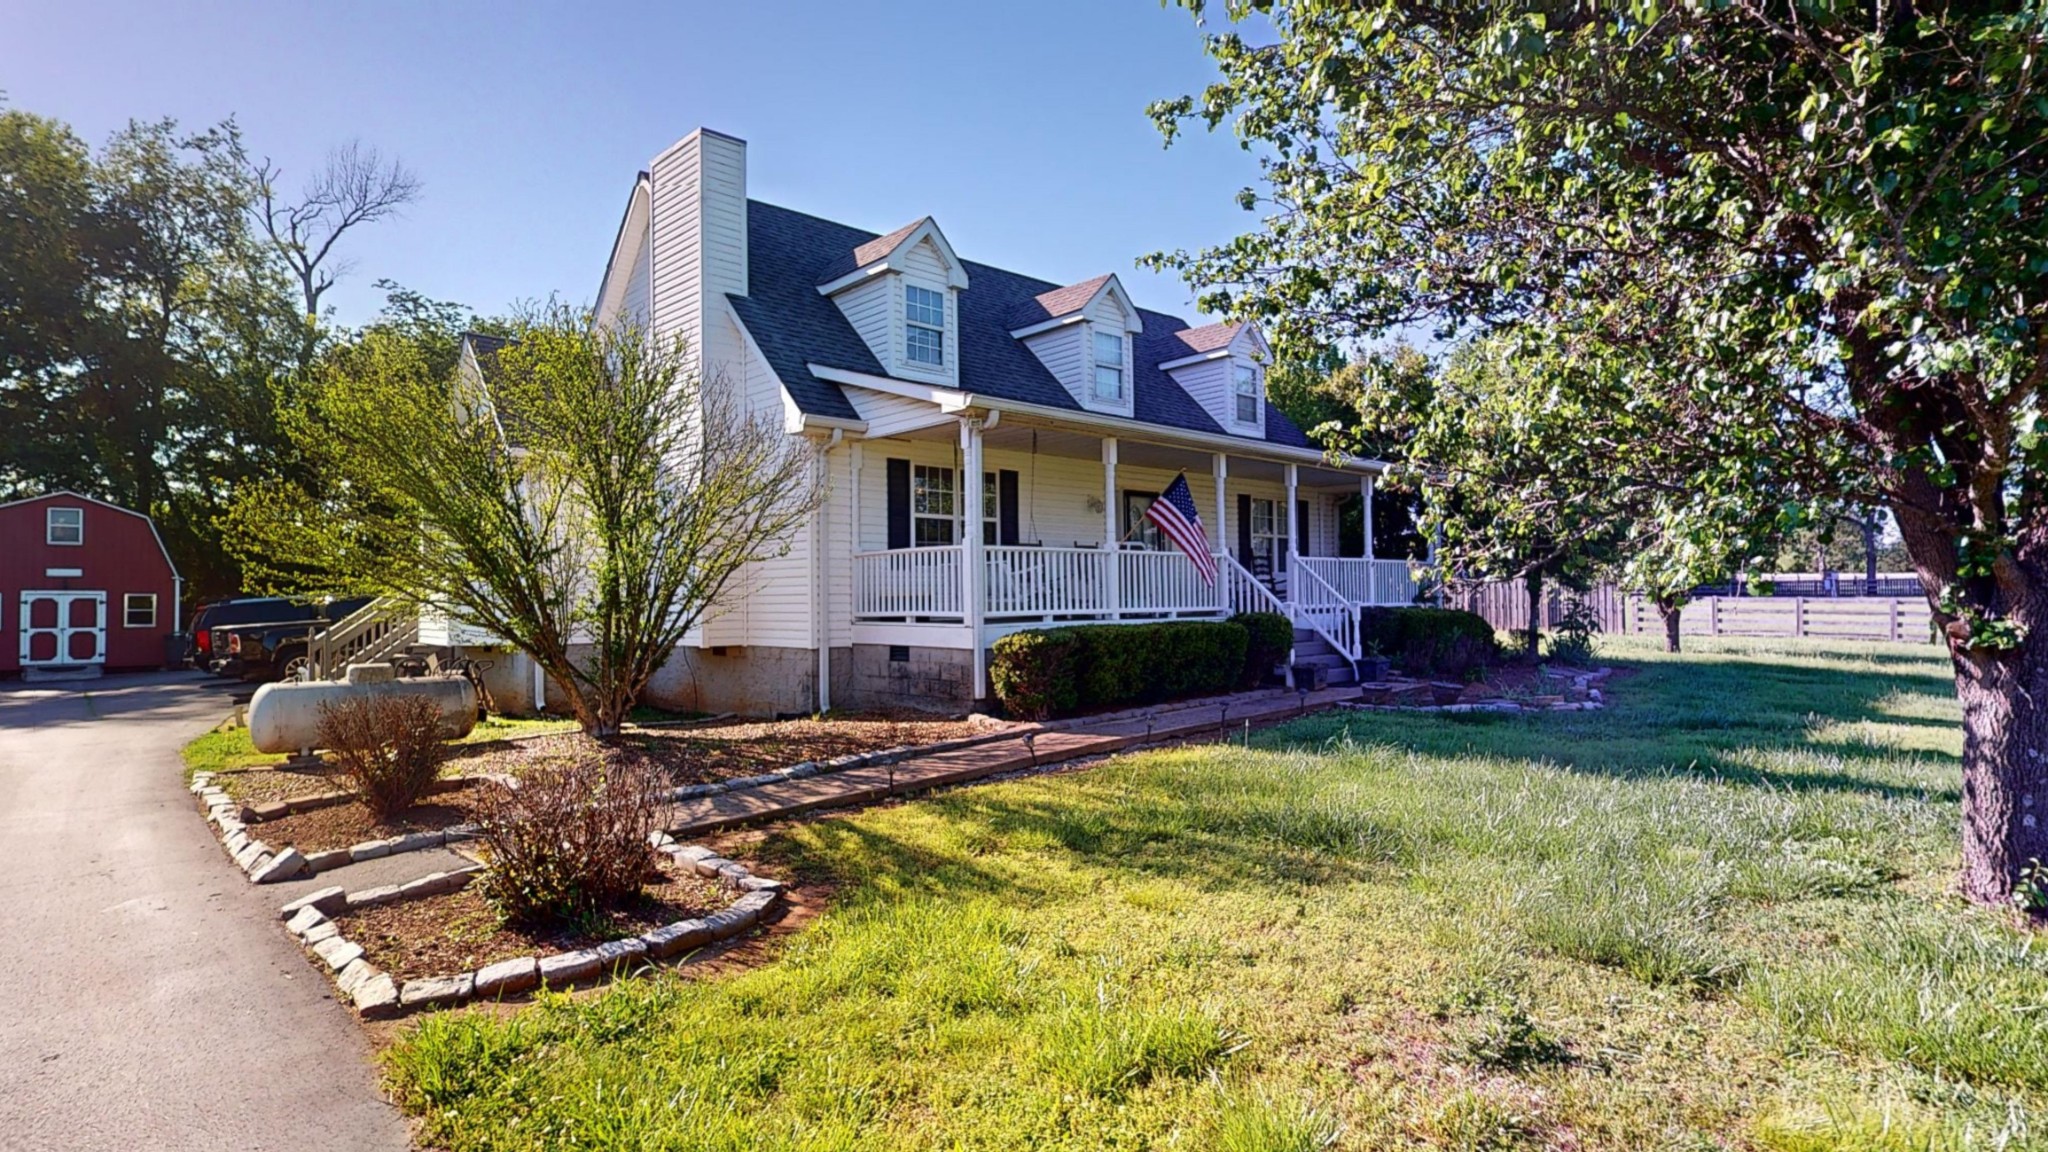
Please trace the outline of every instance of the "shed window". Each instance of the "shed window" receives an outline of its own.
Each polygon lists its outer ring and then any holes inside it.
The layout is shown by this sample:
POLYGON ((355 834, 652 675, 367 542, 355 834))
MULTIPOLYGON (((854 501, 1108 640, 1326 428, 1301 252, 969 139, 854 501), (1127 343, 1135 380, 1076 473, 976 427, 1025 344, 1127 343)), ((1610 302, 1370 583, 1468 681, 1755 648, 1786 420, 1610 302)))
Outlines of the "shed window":
POLYGON ((1247 365, 1240 365, 1235 368, 1234 387, 1235 417, 1238 422, 1248 424, 1259 423, 1259 383, 1257 369, 1247 365))
POLYGON ((1124 398, 1124 343, 1121 335, 1110 333, 1096 333, 1094 337, 1095 356, 1094 395, 1099 400, 1121 403, 1124 398))
POLYGON ((906 343, 906 359, 913 363, 944 366, 945 303, 943 293, 912 285, 906 285, 905 293, 906 343))
POLYGON ((83 509, 74 507, 51 507, 46 512, 46 543, 53 545, 83 545, 83 509))
POLYGON ((124 595, 124 628, 155 628, 157 621, 157 596, 153 593, 129 593, 124 595))

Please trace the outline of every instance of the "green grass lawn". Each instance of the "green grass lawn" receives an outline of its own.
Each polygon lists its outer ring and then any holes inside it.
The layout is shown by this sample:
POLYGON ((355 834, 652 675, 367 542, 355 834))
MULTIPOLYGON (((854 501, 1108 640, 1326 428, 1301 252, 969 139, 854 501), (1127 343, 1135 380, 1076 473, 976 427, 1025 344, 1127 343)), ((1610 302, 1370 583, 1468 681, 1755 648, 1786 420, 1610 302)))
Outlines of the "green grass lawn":
MULTIPOLYGON (((182 752, 188 780, 195 772, 230 773, 244 769, 269 767, 284 762, 285 755, 259 752, 252 745, 248 728, 243 726, 224 726, 210 731, 184 746, 182 752)), ((579 731, 576 721, 548 717, 526 718, 500 716, 494 714, 478 722, 469 734, 452 743, 459 745, 477 744, 510 738, 579 731)))
POLYGON ((387 1054, 391 1084, 433 1147, 701 1149, 1175 1148, 1273 1152, 1310 1148, 1917 1149, 2042 1147, 2048 1117, 2048 948, 1954 897, 1959 735, 1945 665, 1926 647, 1704 644, 1679 659, 1632 647, 1611 710, 1538 716, 1325 714, 1228 745, 1134 754, 1084 771, 959 790, 907 805, 805 824, 767 842, 767 867, 837 888, 830 909, 761 969, 699 980, 663 974, 501 1015, 478 1011, 427 1017, 387 1054))

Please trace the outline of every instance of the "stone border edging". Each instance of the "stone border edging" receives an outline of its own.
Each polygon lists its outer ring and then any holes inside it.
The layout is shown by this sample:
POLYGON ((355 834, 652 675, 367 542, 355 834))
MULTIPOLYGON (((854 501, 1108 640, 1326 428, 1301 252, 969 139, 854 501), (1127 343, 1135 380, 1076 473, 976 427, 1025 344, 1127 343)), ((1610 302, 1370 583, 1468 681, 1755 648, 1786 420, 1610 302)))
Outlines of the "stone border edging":
POLYGON ((342 936, 334 918, 354 910, 460 891, 485 870, 482 865, 432 874, 401 885, 390 885, 351 893, 336 885, 296 899, 279 910, 287 931, 324 963, 338 990, 365 1020, 390 1019, 423 1009, 456 1006, 473 999, 502 998, 542 987, 559 988, 600 976, 616 977, 636 963, 649 963, 737 936, 755 925, 783 897, 784 882, 754 875, 746 866, 720 856, 707 846, 678 844, 664 832, 652 835, 655 848, 704 877, 716 879, 741 896, 719 912, 650 929, 640 934, 569 952, 513 958, 459 974, 411 979, 399 986, 392 976, 369 963, 361 946, 342 936))
MULTIPOLYGON (((1445 704, 1416 705, 1374 704, 1357 701, 1338 702, 1337 707, 1355 711, 1417 713, 1473 713, 1526 714, 1560 711, 1595 711, 1605 709, 1606 702, 1598 683, 1604 683, 1613 673, 1612 667, 1602 667, 1592 671, 1574 675, 1571 679, 1570 692, 1586 694, 1583 700, 1555 700, 1545 703, 1525 702, 1504 698, 1445 704)), ((1418 681, 1417 685, 1426 687, 1429 683, 1418 681)))
MULTIPOLYGON (((248 819, 249 806, 239 803, 211 783, 214 773, 196 772, 189 787, 207 807, 207 821, 215 826, 224 849, 252 883, 264 884, 295 880, 366 860, 437 848, 478 838, 479 828, 471 823, 458 824, 445 829, 412 833, 304 854, 292 845, 277 850, 251 835, 248 827, 265 821, 248 819)), ((485 777, 458 777, 436 783, 429 793, 450 791, 489 779, 485 777)), ((330 796, 341 796, 341 803, 353 798, 343 792, 317 796, 325 802, 330 796)), ((302 810, 333 806, 336 801, 328 801, 302 810)))

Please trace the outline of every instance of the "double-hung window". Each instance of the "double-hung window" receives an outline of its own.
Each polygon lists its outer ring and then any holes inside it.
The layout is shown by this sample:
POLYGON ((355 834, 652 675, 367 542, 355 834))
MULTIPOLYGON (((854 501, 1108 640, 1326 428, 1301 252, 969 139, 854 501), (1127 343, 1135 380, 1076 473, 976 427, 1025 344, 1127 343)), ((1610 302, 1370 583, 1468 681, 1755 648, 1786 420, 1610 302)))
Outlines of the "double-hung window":
POLYGON ((1098 332, 1094 336, 1094 395, 1097 400, 1121 403, 1125 398, 1124 341, 1120 334, 1098 332))
POLYGON ((1248 365, 1237 365, 1235 369, 1234 386, 1235 418, 1239 423, 1254 424, 1259 423, 1259 381, 1257 369, 1248 365))
POLYGON ((941 367, 945 364, 944 340, 945 318, 945 301, 943 293, 913 285, 905 285, 905 357, 909 363, 941 367))
POLYGON ((46 511, 46 543, 50 545, 83 545, 83 509, 75 507, 51 507, 46 511))
POLYGON ((912 468, 912 510, 913 544, 918 547, 949 546, 955 543, 956 509, 954 472, 953 468, 918 464, 912 468))
POLYGON ((152 593, 126 593, 123 602, 123 626, 127 628, 152 628, 156 627, 157 609, 157 596, 152 593))
POLYGON ((984 545, 993 546, 1001 544, 998 476, 996 472, 983 472, 982 537, 984 545))

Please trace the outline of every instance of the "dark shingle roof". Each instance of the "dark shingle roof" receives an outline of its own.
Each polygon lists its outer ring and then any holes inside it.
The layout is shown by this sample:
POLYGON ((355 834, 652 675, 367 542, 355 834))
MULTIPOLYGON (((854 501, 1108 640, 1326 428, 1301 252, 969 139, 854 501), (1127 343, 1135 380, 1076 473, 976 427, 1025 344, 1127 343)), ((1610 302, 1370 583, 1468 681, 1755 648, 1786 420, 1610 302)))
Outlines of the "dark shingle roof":
POLYGON ((892 232, 872 239, 852 248, 824 267, 815 283, 821 285, 826 284, 860 268, 885 258, 906 238, 930 218, 921 217, 892 232))
POLYGON ((1242 323, 1225 322, 1184 329, 1176 335, 1184 349, 1183 355, 1196 355, 1211 352, 1228 346, 1242 328, 1242 323))
POLYGON ((507 338, 467 331, 460 335, 461 342, 471 348, 489 400, 508 441, 516 447, 525 443, 527 426, 519 412, 507 402, 502 386, 504 378, 498 360, 499 352, 517 342, 507 338))
MULTIPOLYGON (((838 385, 812 376, 809 363, 873 375, 888 374, 833 301, 816 287, 885 254, 924 218, 890 236, 881 236, 760 201, 748 201, 749 295, 729 297, 736 311, 801 410, 814 415, 855 420, 859 415, 838 385), (864 250, 878 255, 862 261, 857 253, 864 250)), ((963 391, 1047 407, 1083 411, 1082 407, 1012 331, 1017 316, 1088 287, 1083 305, 1100 281, 1064 286, 963 260, 970 286, 959 293, 959 386, 963 391)), ((1144 330, 1135 341, 1135 418, 1162 426, 1214 434, 1227 432, 1157 364, 1189 355, 1188 332, 1205 342, 1219 325, 1192 328, 1178 317, 1140 310, 1144 330)), ((1312 447, 1299 429, 1268 403, 1266 442, 1297 447, 1312 447)))

